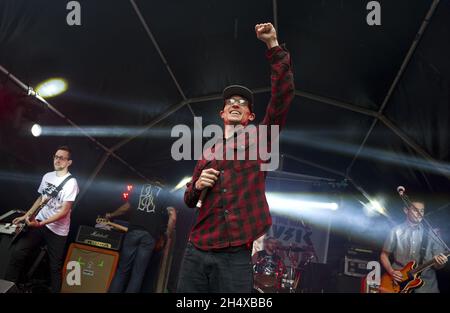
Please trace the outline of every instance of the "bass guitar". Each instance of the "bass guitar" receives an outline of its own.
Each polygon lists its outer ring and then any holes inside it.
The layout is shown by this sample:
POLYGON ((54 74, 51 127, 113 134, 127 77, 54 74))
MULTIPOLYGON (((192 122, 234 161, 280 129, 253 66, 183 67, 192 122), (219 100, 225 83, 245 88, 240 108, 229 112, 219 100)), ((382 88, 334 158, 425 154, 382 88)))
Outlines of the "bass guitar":
MULTIPOLYGON (((128 231, 128 227, 123 226, 119 224, 109 221, 108 219, 99 217, 99 218, 96 219, 96 223, 99 224, 104 225, 108 225, 119 231, 126 232, 128 231)), ((161 235, 155 245, 154 251, 159 251, 163 249, 165 245, 165 236, 163 235, 161 235)))

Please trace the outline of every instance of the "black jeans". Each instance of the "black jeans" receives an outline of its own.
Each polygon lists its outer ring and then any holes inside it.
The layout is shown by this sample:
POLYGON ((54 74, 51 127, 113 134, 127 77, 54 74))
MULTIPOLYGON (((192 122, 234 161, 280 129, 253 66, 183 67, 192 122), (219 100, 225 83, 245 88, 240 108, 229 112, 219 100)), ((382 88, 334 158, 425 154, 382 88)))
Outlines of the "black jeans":
POLYGON ((5 279, 18 283, 23 273, 24 269, 29 257, 31 257, 36 248, 40 246, 47 245, 47 250, 50 264, 51 292, 60 292, 62 280, 62 273, 61 271, 63 262, 65 245, 67 236, 60 236, 54 233, 46 227, 44 226, 40 228, 31 228, 19 238, 17 242, 11 247, 12 253, 6 272, 5 279))
POLYGON ((251 293, 253 286, 253 276, 251 256, 251 250, 246 248, 239 249, 238 251, 230 251, 226 249, 213 251, 205 251, 197 249, 193 244, 189 242, 186 249, 179 277, 177 292, 183 292, 190 293, 194 292, 203 293, 251 293))

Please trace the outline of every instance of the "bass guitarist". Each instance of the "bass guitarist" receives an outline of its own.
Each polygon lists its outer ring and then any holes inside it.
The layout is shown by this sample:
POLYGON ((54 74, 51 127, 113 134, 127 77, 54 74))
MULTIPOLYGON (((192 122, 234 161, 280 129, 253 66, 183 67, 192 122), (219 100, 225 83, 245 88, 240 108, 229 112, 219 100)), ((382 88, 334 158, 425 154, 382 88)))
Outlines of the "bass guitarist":
POLYGON ((109 219, 119 216, 131 211, 131 215, 127 231, 120 253, 119 265, 109 289, 109 293, 137 293, 141 292, 146 271, 155 250, 160 242, 161 235, 165 235, 168 238, 172 237, 176 221, 176 210, 168 204, 171 202, 169 192, 159 186, 150 184, 144 184, 136 187, 140 192, 132 192, 128 201, 112 213, 107 213, 105 217, 109 219))

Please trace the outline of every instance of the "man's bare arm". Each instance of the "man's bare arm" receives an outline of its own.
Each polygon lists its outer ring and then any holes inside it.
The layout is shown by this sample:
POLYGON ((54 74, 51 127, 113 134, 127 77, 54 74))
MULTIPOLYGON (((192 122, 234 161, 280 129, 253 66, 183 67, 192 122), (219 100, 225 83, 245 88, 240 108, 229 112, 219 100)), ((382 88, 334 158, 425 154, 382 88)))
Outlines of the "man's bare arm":
POLYGON ((380 260, 383 266, 388 273, 388 274, 392 276, 394 280, 398 281, 402 281, 403 277, 401 273, 393 268, 389 259, 389 253, 385 251, 382 251, 380 256, 380 260))
POLYGON ((104 216, 108 219, 120 216, 124 214, 129 211, 130 207, 131 207, 129 202, 126 202, 113 212, 112 213, 108 213, 104 216))
POLYGON ((176 212, 175 208, 171 207, 169 207, 168 209, 167 207, 169 214, 169 218, 167 228, 167 235, 169 239, 172 235, 175 228, 176 222, 176 212))
POLYGON ((61 209, 59 212, 53 215, 47 219, 42 221, 30 220, 28 216, 27 216, 25 220, 29 227, 41 227, 45 225, 53 223, 63 218, 68 214, 70 214, 70 213, 73 203, 72 201, 64 201, 62 204, 61 209))
POLYGON ((26 220, 26 218, 30 216, 32 212, 36 210, 42 202, 43 198, 42 196, 43 195, 39 196, 29 210, 23 215, 14 219, 12 223, 17 224, 21 222, 26 220))

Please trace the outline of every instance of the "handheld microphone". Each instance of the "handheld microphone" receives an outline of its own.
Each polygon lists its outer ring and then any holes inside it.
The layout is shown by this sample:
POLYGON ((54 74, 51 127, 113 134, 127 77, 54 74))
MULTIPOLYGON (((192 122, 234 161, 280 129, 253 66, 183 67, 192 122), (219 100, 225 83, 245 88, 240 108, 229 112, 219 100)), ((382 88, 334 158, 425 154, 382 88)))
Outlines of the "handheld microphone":
POLYGON ((196 208, 200 209, 202 206, 204 200, 209 189, 210 188, 204 188, 201 193, 199 197, 199 199, 196 205, 196 208))
MULTIPOLYGON (((208 187, 209 188, 204 188, 201 193, 199 197, 198 201, 196 205, 196 208, 200 209, 202 207, 204 199, 205 199, 206 195, 210 188, 208 187)), ((210 163, 209 161, 208 164, 210 163)))

